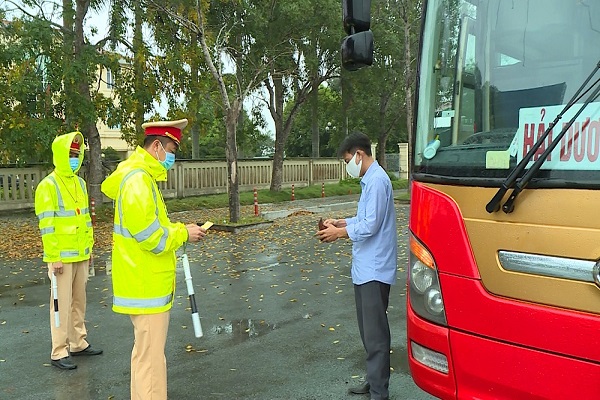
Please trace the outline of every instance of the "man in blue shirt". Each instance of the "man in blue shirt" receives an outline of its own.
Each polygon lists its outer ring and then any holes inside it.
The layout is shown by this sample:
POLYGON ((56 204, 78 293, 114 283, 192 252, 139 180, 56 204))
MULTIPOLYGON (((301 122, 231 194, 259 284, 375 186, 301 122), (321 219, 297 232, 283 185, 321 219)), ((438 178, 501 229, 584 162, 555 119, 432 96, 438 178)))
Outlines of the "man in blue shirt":
POLYGON ((362 189, 356 216, 345 219, 328 219, 324 221, 325 227, 317 233, 320 241, 331 242, 341 238, 348 238, 353 242, 351 275, 354 286, 356 307, 359 330, 366 353, 367 377, 364 385, 350 389, 350 393, 361 394, 370 394, 372 400, 389 399, 390 355, 391 336, 386 312, 389 301, 390 286, 395 283, 397 270, 397 240, 396 219, 392 186, 388 175, 372 156, 370 139, 362 133, 357 132, 350 135, 341 143, 338 153, 345 161, 348 174, 356 178, 362 177, 360 184, 362 189))

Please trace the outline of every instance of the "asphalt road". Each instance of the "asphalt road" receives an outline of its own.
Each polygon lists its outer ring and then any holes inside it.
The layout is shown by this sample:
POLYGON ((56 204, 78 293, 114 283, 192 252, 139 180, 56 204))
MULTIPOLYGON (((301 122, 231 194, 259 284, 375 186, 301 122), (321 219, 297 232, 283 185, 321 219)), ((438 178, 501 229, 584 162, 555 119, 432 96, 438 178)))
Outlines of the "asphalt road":
MULTIPOLYGON (((204 243, 187 246, 204 336, 198 339, 194 337, 182 269, 178 269, 177 297, 171 316, 167 347, 169 399, 361 399, 367 397, 345 394, 348 388, 357 384, 364 373, 364 353, 356 324, 353 289, 350 277, 351 245, 347 240, 325 245, 313 237, 319 217, 342 217, 353 214, 351 209, 326 215, 304 213, 277 220, 270 226, 234 234, 210 232, 204 243)), ((0 264, 0 399, 53 399, 62 400, 129 399, 129 362, 133 339, 131 322, 127 316, 115 314, 110 310, 112 291, 110 279, 101 267, 88 284, 87 328, 89 342, 105 351, 103 355, 76 359, 78 370, 62 371, 50 366, 49 287, 40 259, 19 262, 16 271, 12 262, 10 271, 0 264)), ((390 389, 392 399, 432 399, 413 384, 407 367, 405 305, 405 269, 407 262, 407 223, 408 205, 399 204, 397 208, 399 243, 398 283, 392 287, 389 315, 392 332, 392 371, 390 389)))

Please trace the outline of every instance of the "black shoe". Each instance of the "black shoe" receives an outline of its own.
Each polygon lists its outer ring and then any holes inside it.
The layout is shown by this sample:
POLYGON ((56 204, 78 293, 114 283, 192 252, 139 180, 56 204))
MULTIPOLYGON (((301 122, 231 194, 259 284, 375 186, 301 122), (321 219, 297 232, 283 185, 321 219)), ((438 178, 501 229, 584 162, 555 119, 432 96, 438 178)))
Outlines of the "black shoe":
POLYGON ((348 389, 348 393, 351 394, 369 394, 370 392, 370 384, 366 381, 361 385, 356 387, 352 387, 348 389))
POLYGON ((72 362, 71 358, 69 356, 56 360, 51 360, 51 365, 52 365, 64 370, 69 370, 76 369, 77 365, 72 362))
POLYGON ((103 353, 103 350, 99 349, 92 348, 92 346, 88 344, 88 347, 82 351, 74 352, 69 353, 73 356, 91 356, 98 355, 103 353))

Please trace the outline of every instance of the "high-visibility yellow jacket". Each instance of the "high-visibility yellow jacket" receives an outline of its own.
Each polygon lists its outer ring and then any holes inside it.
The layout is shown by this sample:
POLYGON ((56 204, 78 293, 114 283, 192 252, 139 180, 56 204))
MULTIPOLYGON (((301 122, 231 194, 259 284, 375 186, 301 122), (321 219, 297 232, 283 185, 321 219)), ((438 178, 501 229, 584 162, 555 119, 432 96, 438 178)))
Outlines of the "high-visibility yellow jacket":
POLYGON ((73 132, 56 137, 52 145, 54 170, 40 182, 35 191, 35 211, 38 218, 43 244, 43 262, 55 262, 72 263, 89 259, 94 242, 93 229, 88 204, 88 195, 85 181, 76 174, 80 167, 84 156, 83 135, 79 132, 73 132), (70 146, 76 134, 80 136, 81 147, 79 157, 79 167, 73 172, 69 163, 70 146))
POLYGON ((189 238, 185 224, 170 222, 165 204, 156 182, 167 180, 167 170, 143 148, 139 147, 126 161, 121 162, 115 172, 105 179, 100 189, 114 201, 115 208, 112 257, 113 311, 125 314, 150 314, 168 311, 172 306, 175 287, 176 250, 189 238))

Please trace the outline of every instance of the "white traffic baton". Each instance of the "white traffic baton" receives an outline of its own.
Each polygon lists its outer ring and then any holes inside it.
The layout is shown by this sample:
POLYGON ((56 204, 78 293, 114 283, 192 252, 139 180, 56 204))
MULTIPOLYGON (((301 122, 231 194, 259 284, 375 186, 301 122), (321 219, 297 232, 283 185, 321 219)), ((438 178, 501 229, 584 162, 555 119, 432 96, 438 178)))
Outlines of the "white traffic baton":
POLYGON ((192 317, 195 335, 198 338, 202 337, 203 333, 201 325, 197 307, 195 299, 195 293, 193 287, 191 274, 190 269, 188 256, 184 253, 182 257, 183 266, 188 295, 191 307, 192 317))
MULTIPOLYGON (((184 253, 181 257, 182 261, 187 289, 192 315, 192 320, 194 328, 195 335, 198 339, 203 336, 203 333, 198 312, 192 280, 189 262, 189 259, 185 251, 186 245, 184 243, 184 253)), ((198 224, 202 229, 207 230, 214 224, 208 221, 202 225, 198 224)))
POLYGON ((55 327, 60 327, 59 308, 58 298, 57 281, 55 274, 53 270, 51 277, 52 287, 53 299, 54 309, 54 313, 55 327))

